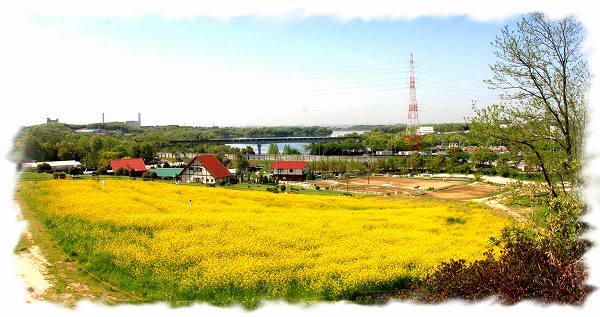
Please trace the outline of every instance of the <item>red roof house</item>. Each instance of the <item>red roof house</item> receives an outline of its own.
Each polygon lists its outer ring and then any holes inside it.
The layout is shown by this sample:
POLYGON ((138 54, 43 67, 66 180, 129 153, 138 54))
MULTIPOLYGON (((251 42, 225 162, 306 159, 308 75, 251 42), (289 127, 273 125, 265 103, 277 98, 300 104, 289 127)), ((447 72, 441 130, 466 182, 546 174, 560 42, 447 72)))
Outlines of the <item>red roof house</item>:
POLYGON ((179 175, 179 180, 184 182, 216 183, 218 181, 225 181, 234 176, 217 158, 215 155, 198 155, 190 161, 179 175))
POLYGON ((272 170, 273 176, 279 180, 288 181, 301 181, 305 180, 308 172, 308 165, 306 162, 296 161, 278 161, 272 163, 272 170))
POLYGON ((133 169, 135 172, 140 174, 146 171, 147 171, 147 169, 143 160, 144 159, 138 158, 133 158, 131 159, 126 159, 110 160, 109 163, 113 171, 115 171, 120 168, 127 170, 133 169))

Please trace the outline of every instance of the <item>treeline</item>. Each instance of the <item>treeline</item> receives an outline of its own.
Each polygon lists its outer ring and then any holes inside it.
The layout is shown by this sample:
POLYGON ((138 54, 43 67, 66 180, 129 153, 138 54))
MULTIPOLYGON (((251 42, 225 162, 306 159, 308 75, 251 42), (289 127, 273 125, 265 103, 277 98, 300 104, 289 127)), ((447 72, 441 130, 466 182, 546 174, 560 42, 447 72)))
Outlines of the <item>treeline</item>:
MULTIPOLYGON (((329 142, 318 144, 312 144, 305 146, 309 153, 315 155, 357 155, 387 150, 395 152, 413 150, 415 145, 407 139, 404 131, 394 133, 375 130, 361 135, 359 141, 353 140, 346 140, 339 142, 329 142)), ((437 146, 447 146, 452 143, 462 146, 494 146, 503 144, 496 139, 479 134, 467 132, 451 132, 440 134, 435 133, 421 136, 420 142, 422 150, 427 150, 437 146)))
POLYGON ((497 175, 505 177, 511 177, 531 179, 539 179, 541 176, 539 172, 530 171, 522 173, 511 164, 521 161, 522 157, 512 154, 496 154, 485 148, 479 148, 471 154, 453 147, 444 154, 433 156, 425 156, 415 153, 409 156, 393 156, 381 157, 370 163, 339 160, 326 160, 309 162, 311 171, 325 173, 354 175, 363 175, 370 173, 418 174, 423 173, 459 173, 463 174, 474 173, 486 175, 497 175))
POLYGON ((226 146, 199 146, 192 148, 188 146, 170 146, 169 141, 175 139, 210 139, 236 137, 302 136, 326 136, 331 134, 332 130, 322 127, 263 127, 259 128, 209 127, 192 127, 170 126, 146 127, 141 128, 121 122, 112 122, 77 125, 59 123, 50 123, 22 128, 16 136, 12 156, 16 162, 31 161, 77 160, 90 169, 108 165, 108 160, 129 157, 141 157, 148 163, 152 161, 156 153, 160 151, 209 151, 209 153, 237 153, 239 150, 226 146), (75 132, 79 129, 101 129, 96 132, 75 132))
MULTIPOLYGON (((378 131, 390 133, 406 132, 406 124, 396 124, 394 125, 356 125, 343 129, 345 130, 368 131, 378 131)), ((471 130, 468 123, 441 123, 439 124, 421 124, 421 126, 432 126, 436 132, 446 133, 447 132, 462 132, 471 130)))

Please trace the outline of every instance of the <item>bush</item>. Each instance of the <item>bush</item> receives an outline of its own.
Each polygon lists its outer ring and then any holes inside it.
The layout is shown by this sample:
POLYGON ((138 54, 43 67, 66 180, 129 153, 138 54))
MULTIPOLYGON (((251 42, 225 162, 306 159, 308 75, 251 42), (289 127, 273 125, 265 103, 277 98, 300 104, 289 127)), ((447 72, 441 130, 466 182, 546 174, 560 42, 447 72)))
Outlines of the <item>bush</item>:
POLYGON ((102 166, 98 168, 96 172, 97 175, 106 175, 107 173, 107 167, 103 166, 102 166))
POLYGON ((75 166, 69 168, 67 173, 71 175, 78 175, 82 173, 81 169, 75 166))
POLYGON ((117 168, 114 172, 114 175, 119 175, 117 176, 124 175, 125 175, 125 169, 121 167, 117 168))
POLYGON ((286 186, 282 184, 282 185, 279 186, 279 187, 281 191, 281 192, 285 192, 286 188, 286 186))
POLYGON ((158 178, 157 173, 153 171, 151 171, 150 174, 150 176, 153 180, 158 178))
POLYGON ((142 179, 145 181, 151 180, 152 179, 151 174, 151 172, 147 171, 142 174, 142 179))
POLYGON ((36 166, 36 169, 38 173, 50 172, 52 171, 52 167, 47 163, 41 163, 36 166))
POLYGON ((466 174, 470 173, 471 171, 470 165, 467 163, 463 163, 463 164, 456 166, 456 168, 455 170, 457 173, 466 174))
POLYGON ((130 177, 135 177, 136 175, 136 173, 134 169, 129 169, 128 174, 130 177))
POLYGON ((320 190, 320 186, 319 185, 315 185, 315 189, 318 190, 320 190))
POLYGON ((277 193, 279 192, 278 188, 276 187, 267 187, 266 189, 268 192, 277 193))
POLYGON ((510 304, 529 299, 535 299, 545 302, 553 302, 573 304, 581 304, 593 288, 585 284, 587 269, 580 259, 590 243, 582 240, 568 242, 563 239, 556 244, 550 236, 540 236, 532 230, 511 227, 504 229, 500 240, 493 240, 495 246, 500 248, 500 255, 495 257, 492 248, 485 253, 485 259, 468 264, 463 260, 451 260, 440 265, 432 274, 428 275, 416 289, 421 299, 428 302, 437 302, 454 298, 460 298, 470 300, 481 300, 497 294, 502 303, 510 304))
POLYGON ((53 174, 53 178, 56 179, 64 179, 66 178, 66 174, 63 172, 54 172, 53 174))

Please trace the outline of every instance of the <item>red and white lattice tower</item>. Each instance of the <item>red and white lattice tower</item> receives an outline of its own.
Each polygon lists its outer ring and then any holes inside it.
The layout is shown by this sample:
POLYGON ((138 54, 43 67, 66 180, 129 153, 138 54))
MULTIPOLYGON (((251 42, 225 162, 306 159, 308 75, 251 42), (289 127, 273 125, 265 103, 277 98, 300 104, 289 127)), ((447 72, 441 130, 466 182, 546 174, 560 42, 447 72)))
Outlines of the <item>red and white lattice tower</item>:
POLYGON ((419 127, 419 123, 418 108, 416 97, 416 89, 414 73, 414 66, 413 55, 411 52, 410 57, 410 67, 409 90, 408 120, 406 134, 411 136, 415 135, 419 127))
POLYGON ((414 66, 413 55, 411 52, 410 57, 410 67, 409 90, 409 99, 408 120, 406 130, 406 140, 409 144, 413 150, 420 150, 420 136, 417 132, 419 128, 419 120, 418 107, 416 99, 416 89, 414 73, 414 66))

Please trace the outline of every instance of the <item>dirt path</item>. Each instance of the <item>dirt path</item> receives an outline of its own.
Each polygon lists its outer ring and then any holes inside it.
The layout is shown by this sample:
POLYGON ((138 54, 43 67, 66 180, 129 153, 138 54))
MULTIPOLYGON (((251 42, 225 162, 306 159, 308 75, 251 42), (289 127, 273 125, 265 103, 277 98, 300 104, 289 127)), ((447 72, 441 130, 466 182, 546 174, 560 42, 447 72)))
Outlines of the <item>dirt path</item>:
POLYGON ((511 208, 503 204, 498 201, 499 197, 497 196, 494 196, 490 197, 486 197, 477 199, 473 199, 470 201, 480 202, 485 204, 493 208, 499 209, 505 212, 519 222, 522 223, 526 222, 526 221, 525 217, 511 208))
MULTIPOLYGON (((18 252, 13 255, 13 261, 17 270, 18 274, 22 279, 25 285, 27 291, 26 296, 26 301, 29 303, 33 301, 41 300, 44 294, 52 285, 47 278, 47 274, 48 268, 51 264, 47 260, 38 246, 33 245, 25 250, 18 252)), ((31 241, 32 239, 30 231, 25 231, 25 238, 31 241)))

